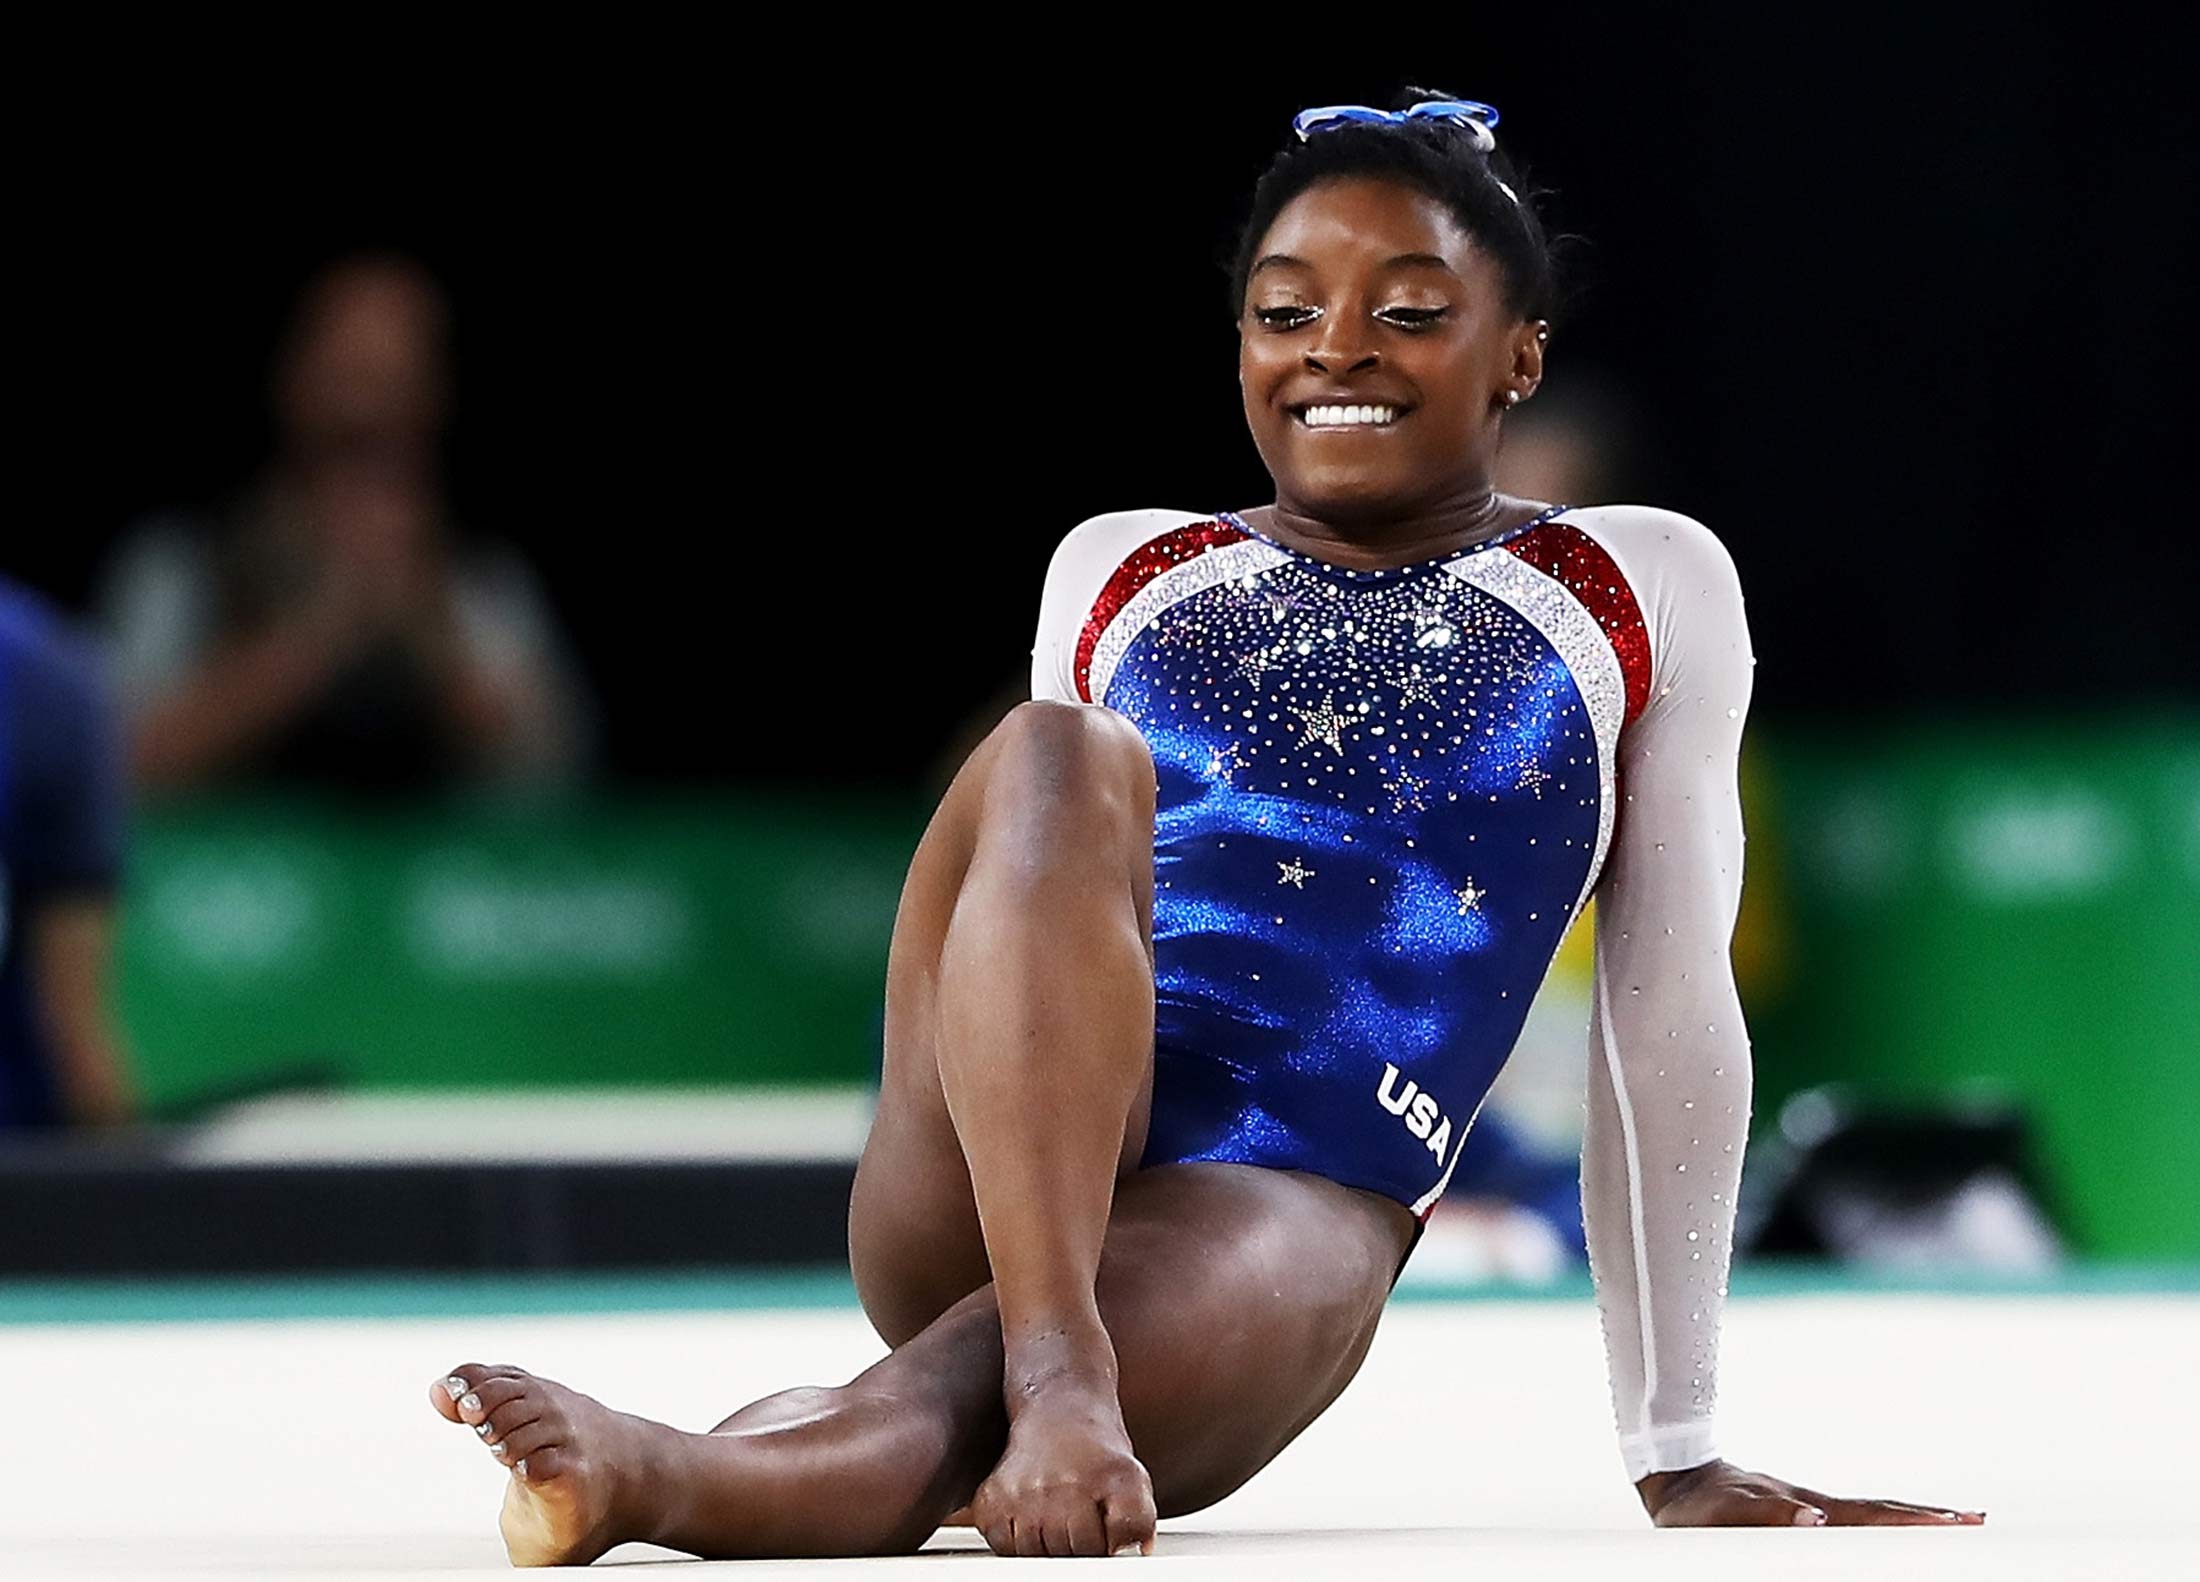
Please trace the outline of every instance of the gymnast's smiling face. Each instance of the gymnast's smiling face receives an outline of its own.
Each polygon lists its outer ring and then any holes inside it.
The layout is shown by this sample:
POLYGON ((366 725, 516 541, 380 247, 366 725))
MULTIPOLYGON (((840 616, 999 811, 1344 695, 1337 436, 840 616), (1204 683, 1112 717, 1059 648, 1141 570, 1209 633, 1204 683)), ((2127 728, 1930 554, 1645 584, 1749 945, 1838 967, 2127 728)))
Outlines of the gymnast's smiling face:
POLYGON ((1378 177, 1349 176, 1318 181, 1282 208, 1257 247, 1239 320, 1241 388, 1248 425, 1284 508, 1340 524, 1418 517, 1479 502, 1486 493, 1508 390, 1525 399, 1542 375, 1540 324, 1521 319, 1507 307, 1503 270, 1437 199, 1410 185, 1378 177))

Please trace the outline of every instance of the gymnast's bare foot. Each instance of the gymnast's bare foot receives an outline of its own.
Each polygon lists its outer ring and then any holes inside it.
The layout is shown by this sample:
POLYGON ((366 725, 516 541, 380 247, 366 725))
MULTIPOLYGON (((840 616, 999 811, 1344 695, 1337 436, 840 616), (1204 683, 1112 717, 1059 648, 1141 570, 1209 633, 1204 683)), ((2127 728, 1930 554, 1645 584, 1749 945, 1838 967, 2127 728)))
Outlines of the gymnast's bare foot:
POLYGON ((586 1565, 620 1543, 650 1537, 656 1524, 645 1504, 677 1430, 610 1409, 579 1392, 507 1365, 465 1364, 430 1386, 430 1400, 445 1419, 472 1427, 496 1459, 510 1471, 498 1524, 514 1566, 586 1565))
POLYGON ((1151 1553, 1157 1516, 1150 1477, 1134 1454, 1121 1413, 1112 1366, 1047 1368, 1003 1393, 1011 1418, 1008 1444, 1000 1460, 969 1503, 968 1517, 997 1555, 1108 1556, 1130 1546, 1151 1553))

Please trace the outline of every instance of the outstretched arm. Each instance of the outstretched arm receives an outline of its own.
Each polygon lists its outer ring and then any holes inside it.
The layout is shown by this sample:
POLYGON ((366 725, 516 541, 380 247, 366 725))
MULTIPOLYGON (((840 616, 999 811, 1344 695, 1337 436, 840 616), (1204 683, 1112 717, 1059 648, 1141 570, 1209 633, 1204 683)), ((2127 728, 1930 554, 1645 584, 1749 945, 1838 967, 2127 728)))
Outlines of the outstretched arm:
POLYGON ((1620 737, 1618 828, 1597 892, 1596 967, 1583 1173, 1585 1219, 1625 1467, 1658 1525, 1799 1525, 1957 1521, 1957 1514, 1898 1502, 1833 1499, 1718 1460, 1714 1432, 1719 1337, 1751 1096, 1750 1051, 1729 959, 1744 864, 1737 764, 1754 663, 1738 580, 1727 552, 1707 529, 1683 516, 1645 512, 1609 528, 1608 543, 1638 594, 1653 646, 1649 703, 1620 737))

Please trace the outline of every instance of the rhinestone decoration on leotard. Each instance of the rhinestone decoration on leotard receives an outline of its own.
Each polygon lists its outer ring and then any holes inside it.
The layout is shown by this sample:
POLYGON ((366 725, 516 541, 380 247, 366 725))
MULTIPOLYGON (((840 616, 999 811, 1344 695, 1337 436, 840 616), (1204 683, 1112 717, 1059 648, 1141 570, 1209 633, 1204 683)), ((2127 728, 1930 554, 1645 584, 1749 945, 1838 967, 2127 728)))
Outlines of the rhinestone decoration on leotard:
POLYGON ((1462 559, 1445 567, 1451 575, 1504 601, 1530 620, 1565 662, 1587 707, 1597 747, 1595 758, 1599 773, 1599 814, 1593 853, 1574 904, 1584 903, 1598 876, 1615 827, 1617 742, 1626 712, 1626 685, 1623 671, 1590 612, 1558 583, 1518 556, 1502 553, 1462 559))
POLYGON ((1564 586, 1600 626, 1612 648, 1624 680, 1626 723, 1638 717, 1649 701, 1651 652, 1646 622, 1632 590, 1607 551, 1579 528, 1556 521, 1540 524, 1507 543, 1508 551, 1564 586))
POLYGON ((1313 560, 1226 522, 1183 524, 1128 556, 1107 583, 1079 641, 1078 679, 1140 728, 1156 763, 1156 1102, 1145 1162, 1216 1158, 1311 1169, 1424 1209, 1440 1186, 1596 865, 1610 821, 1608 725, 1625 705, 1618 667, 1595 622, 1554 581, 1490 543, 1418 566, 1368 572, 1313 560), (1462 562, 1509 560, 1501 594, 1454 573, 1462 562))

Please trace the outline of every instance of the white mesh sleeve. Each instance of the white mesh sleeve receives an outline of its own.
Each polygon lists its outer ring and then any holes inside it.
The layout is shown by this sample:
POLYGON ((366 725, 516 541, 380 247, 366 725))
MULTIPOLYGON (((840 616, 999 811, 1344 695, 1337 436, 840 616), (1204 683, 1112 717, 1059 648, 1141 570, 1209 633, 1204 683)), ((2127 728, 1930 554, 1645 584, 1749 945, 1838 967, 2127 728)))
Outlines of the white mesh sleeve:
POLYGON ((1751 1093, 1750 1053, 1729 959, 1744 862, 1737 761, 1754 665, 1738 579, 1723 545, 1699 523, 1667 512, 1615 507, 1568 517, 1604 543, 1637 593, 1652 641, 1650 703, 1619 740, 1619 823, 1596 893, 1595 971, 1581 1194, 1622 1453, 1628 1478, 1696 1466, 1715 1457, 1713 1421, 1719 1336, 1751 1093))
POLYGON ((1113 572, 1143 543, 1185 523, 1203 520, 1197 513, 1157 508, 1108 513, 1086 519, 1062 538, 1051 557, 1044 584, 1032 656, 1031 697, 1078 702, 1074 665, 1083 626, 1113 572))

